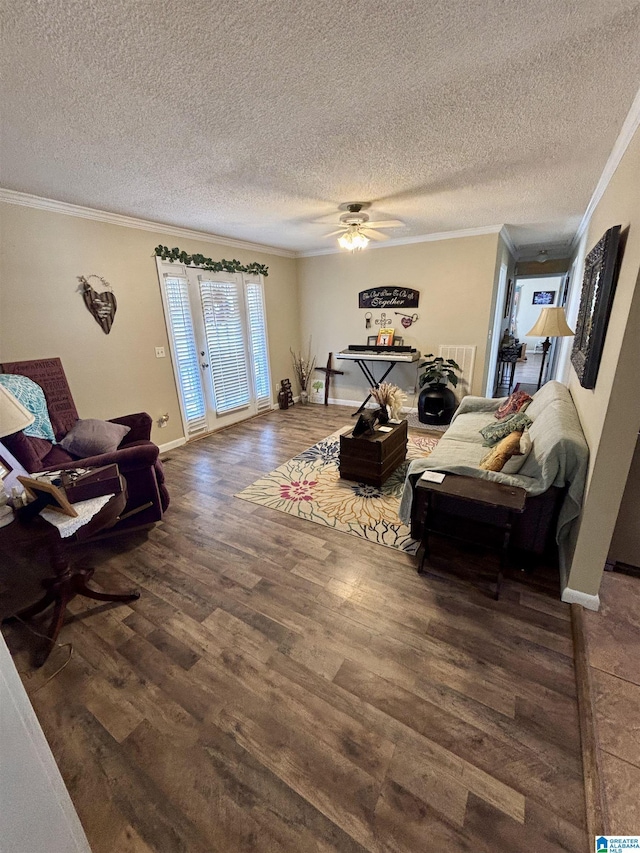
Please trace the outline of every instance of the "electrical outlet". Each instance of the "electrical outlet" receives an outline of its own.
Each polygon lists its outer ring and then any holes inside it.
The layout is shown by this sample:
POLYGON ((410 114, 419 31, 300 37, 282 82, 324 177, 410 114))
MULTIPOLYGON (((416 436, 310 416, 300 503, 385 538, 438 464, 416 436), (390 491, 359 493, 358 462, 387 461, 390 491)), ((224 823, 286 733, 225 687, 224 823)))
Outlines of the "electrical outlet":
POLYGON ((165 350, 166 349, 162 346, 159 346, 155 347, 155 352, 156 358, 162 358, 166 357, 165 350))

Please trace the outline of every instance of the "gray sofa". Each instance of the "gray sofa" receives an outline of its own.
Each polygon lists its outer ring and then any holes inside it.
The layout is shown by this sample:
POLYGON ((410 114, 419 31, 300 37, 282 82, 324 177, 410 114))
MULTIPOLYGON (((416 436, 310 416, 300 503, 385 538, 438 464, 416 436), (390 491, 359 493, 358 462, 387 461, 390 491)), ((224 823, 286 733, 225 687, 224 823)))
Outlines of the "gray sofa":
POLYGON ((490 423, 496 423, 495 412, 504 400, 466 396, 460 403, 450 426, 430 456, 412 462, 408 470, 399 513, 402 521, 411 525, 413 538, 420 538, 424 509, 419 500, 414 500, 414 484, 425 469, 483 478, 524 488, 528 495, 524 513, 516 519, 512 540, 514 547, 540 554, 545 550, 554 532, 559 545, 566 540, 571 522, 579 516, 588 465, 588 449, 575 406, 567 388, 559 382, 551 381, 543 386, 534 396, 526 412, 533 422, 529 429, 533 447, 518 474, 511 475, 483 470, 478 465, 487 451, 479 430, 490 423))

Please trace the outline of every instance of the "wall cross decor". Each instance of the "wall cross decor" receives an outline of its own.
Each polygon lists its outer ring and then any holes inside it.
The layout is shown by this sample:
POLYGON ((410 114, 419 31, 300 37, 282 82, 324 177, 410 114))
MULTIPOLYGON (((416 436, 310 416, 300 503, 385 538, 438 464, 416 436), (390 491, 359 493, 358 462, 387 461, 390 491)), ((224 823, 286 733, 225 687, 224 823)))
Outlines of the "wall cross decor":
POLYGON ((88 276, 77 276, 80 283, 79 289, 82 293, 83 299, 87 308, 101 328, 105 334, 109 334, 112 326, 117 308, 117 302, 111 286, 103 277, 93 274, 88 276), (96 279, 104 286, 105 290, 99 293, 93 288, 87 279, 96 279))

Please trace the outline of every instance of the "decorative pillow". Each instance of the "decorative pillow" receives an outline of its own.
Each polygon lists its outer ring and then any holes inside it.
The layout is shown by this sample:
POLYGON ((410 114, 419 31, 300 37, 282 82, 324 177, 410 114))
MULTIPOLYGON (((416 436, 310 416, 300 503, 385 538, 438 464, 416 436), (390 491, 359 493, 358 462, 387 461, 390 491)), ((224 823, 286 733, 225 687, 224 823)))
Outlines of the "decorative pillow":
POLYGON ((55 438, 48 411, 45 396, 41 387, 27 377, 21 375, 0 373, 0 382, 35 418, 34 422, 23 430, 25 435, 48 440, 55 444, 55 438))
POLYGON ((115 423, 94 419, 80 419, 60 442, 61 446, 70 453, 81 458, 112 452, 116 450, 124 437, 130 431, 130 427, 115 423))
POLYGON ((498 409, 495 414, 495 418, 499 420, 504 419, 525 409, 532 400, 531 396, 522 391, 514 391, 498 409))
POLYGON ((523 431, 532 424, 532 420, 522 413, 517 413, 510 417, 496 423, 490 423, 479 431, 484 439, 483 446, 492 446, 506 436, 515 431, 523 431))
POLYGON ((486 470, 497 472, 502 471, 506 463, 515 455, 520 453, 520 440, 522 436, 522 431, 517 431, 511 433, 505 437, 487 453, 480 463, 480 468, 486 470))
POLYGON ((532 440, 528 429, 522 435, 519 446, 520 453, 517 455, 514 454, 504 465, 502 469, 502 473, 507 474, 517 474, 525 463, 532 449, 532 440))

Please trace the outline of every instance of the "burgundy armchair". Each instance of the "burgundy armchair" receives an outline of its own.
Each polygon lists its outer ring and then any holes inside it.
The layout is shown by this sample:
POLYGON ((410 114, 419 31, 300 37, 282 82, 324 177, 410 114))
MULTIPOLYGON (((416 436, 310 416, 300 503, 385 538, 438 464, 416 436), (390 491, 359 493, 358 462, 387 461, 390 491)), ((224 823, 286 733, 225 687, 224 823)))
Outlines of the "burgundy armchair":
MULTIPOLYGON (((116 423, 131 427, 116 451, 86 458, 78 458, 58 445, 44 439, 27 436, 21 431, 3 439, 5 446, 29 473, 77 467, 92 467, 116 463, 127 484, 128 501, 122 519, 113 530, 147 526, 160 520, 169 503, 169 495, 164 483, 164 472, 159 456, 159 449, 150 439, 152 420, 146 412, 110 419, 116 423)), ((60 358, 40 360, 4 363, 0 367, 1 372, 26 376, 43 388, 55 437, 58 442, 66 435, 79 418, 60 358)))

